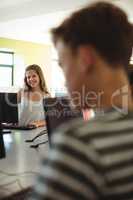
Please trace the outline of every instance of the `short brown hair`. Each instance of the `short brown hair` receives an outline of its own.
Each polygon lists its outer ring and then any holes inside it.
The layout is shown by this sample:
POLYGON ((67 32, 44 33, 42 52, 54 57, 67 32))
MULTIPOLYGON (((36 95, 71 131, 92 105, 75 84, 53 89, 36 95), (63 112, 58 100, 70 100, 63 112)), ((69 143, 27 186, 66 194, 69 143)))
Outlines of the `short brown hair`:
POLYGON ((116 6, 110 3, 102 2, 98 2, 90 5, 74 13, 68 18, 59 26, 51 30, 53 37, 54 44, 58 39, 62 39, 65 44, 69 45, 72 49, 76 49, 81 45, 86 45, 88 44, 93 46, 105 60, 112 64, 121 64, 127 68, 131 54, 133 43, 133 24, 129 23, 125 12, 116 6))
POLYGON ((26 87, 27 85, 28 90, 31 90, 31 87, 28 85, 26 77, 26 72, 30 70, 34 70, 38 75, 40 80, 40 86, 41 90, 47 94, 49 94, 48 90, 47 89, 45 81, 42 70, 40 66, 36 64, 31 64, 33 65, 30 65, 26 67, 24 80, 26 87))

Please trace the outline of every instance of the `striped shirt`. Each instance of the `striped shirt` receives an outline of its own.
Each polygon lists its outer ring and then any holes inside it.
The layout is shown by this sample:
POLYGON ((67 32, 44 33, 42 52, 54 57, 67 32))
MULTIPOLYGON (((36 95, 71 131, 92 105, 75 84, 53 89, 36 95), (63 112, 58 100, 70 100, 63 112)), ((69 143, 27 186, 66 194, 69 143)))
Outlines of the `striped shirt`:
POLYGON ((35 188, 35 193, 32 198, 38 200, 42 199, 51 200, 101 200, 133 200, 133 113, 129 113, 126 115, 113 111, 105 114, 104 117, 96 118, 88 122, 84 122, 80 119, 69 123, 70 126, 64 125, 54 134, 53 139, 52 146, 49 152, 48 157, 42 160, 41 170, 35 188))

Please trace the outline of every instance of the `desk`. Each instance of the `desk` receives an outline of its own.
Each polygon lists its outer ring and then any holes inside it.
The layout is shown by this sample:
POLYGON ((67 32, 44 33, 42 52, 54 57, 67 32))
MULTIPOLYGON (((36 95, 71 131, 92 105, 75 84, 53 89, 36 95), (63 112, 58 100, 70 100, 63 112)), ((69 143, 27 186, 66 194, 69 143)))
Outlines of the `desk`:
POLYGON ((47 140, 48 139, 46 134, 41 136, 34 141, 34 142, 30 143, 26 143, 25 140, 34 138, 35 136, 39 134, 40 131, 44 130, 44 128, 37 128, 37 129, 25 131, 13 130, 11 134, 4 134, 4 139, 6 154, 6 158, 0 160, 0 197, 2 197, 11 194, 29 186, 31 186, 34 182, 35 175, 39 172, 39 167, 40 159, 41 155, 45 156, 48 152, 48 143, 41 145, 37 148, 30 148, 30 144, 36 144, 47 140))

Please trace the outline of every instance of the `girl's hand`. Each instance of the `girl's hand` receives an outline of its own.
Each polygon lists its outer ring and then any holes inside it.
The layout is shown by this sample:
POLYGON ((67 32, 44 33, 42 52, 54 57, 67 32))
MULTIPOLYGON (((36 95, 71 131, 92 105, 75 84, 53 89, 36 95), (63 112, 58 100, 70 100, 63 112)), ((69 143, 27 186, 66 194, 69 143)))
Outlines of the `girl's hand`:
POLYGON ((29 124, 30 125, 35 125, 37 127, 41 127, 46 126, 46 124, 45 120, 37 120, 39 121, 35 121, 29 124))

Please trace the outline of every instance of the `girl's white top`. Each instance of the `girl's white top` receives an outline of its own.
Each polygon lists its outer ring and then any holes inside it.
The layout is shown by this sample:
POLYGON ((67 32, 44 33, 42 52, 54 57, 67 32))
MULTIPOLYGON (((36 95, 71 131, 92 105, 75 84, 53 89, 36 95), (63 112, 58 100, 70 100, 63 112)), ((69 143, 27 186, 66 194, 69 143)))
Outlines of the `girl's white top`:
POLYGON ((43 103, 43 99, 42 99, 38 101, 34 101, 30 100, 25 97, 21 97, 21 102, 19 104, 19 125, 24 126, 28 125, 28 124, 33 122, 36 121, 41 120, 45 120, 45 117, 43 103))

